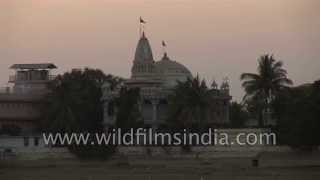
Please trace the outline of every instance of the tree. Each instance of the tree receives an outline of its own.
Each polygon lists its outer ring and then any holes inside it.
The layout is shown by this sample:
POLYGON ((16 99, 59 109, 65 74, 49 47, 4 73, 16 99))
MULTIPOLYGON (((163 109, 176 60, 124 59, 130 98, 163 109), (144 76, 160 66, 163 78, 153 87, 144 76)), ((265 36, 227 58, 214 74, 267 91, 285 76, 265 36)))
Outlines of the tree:
POLYGON ((110 85, 110 89, 112 90, 116 88, 116 87, 122 83, 123 83, 124 79, 120 77, 111 75, 112 74, 108 74, 107 76, 106 74, 105 81, 108 82, 110 85))
POLYGON ((141 121, 139 122, 141 115, 138 108, 138 103, 140 96, 140 91, 138 88, 128 89, 124 87, 120 89, 120 93, 119 97, 115 99, 115 106, 116 104, 118 110, 116 123, 117 128, 127 129, 130 128, 138 128, 143 122, 141 121))
POLYGON ((270 105, 278 93, 282 90, 293 84, 291 80, 287 78, 287 71, 282 67, 283 65, 282 61, 275 60, 273 56, 267 55, 262 55, 258 60, 258 74, 250 73, 243 73, 240 78, 243 81, 242 85, 245 90, 246 94, 244 97, 244 101, 249 104, 252 103, 256 104, 257 110, 259 114, 259 125, 265 125, 262 121, 263 113, 270 109, 270 105))
POLYGON ((168 121, 171 126, 178 127, 189 128, 193 125, 199 128, 204 125, 204 120, 206 119, 207 111, 210 105, 210 101, 211 97, 209 94, 208 88, 204 80, 200 80, 199 75, 193 79, 189 79, 185 82, 178 82, 177 86, 175 87, 171 96, 169 96, 169 117, 168 121))
POLYGON ((296 148, 303 149, 312 149, 320 144, 320 123, 319 119, 320 115, 320 80, 312 84, 308 84, 288 89, 282 92, 278 95, 273 103, 273 105, 278 122, 277 134, 280 143, 289 145, 296 148))
POLYGON ((235 128, 239 128, 244 126, 245 122, 248 118, 248 113, 243 105, 236 102, 231 102, 230 109, 230 120, 231 126, 235 128))
POLYGON ((47 103, 45 107, 45 116, 46 122, 43 124, 48 131, 55 132, 73 132, 94 131, 97 129, 101 129, 102 115, 102 105, 100 101, 101 95, 100 87, 102 84, 105 77, 104 73, 101 70, 85 69, 83 70, 74 70, 58 76, 56 78, 49 86, 50 92, 47 97, 47 103))
MULTIPOLYGON (((115 83, 114 79, 121 79, 111 76, 112 75, 106 76, 101 70, 95 69, 90 69, 86 68, 83 70, 74 70, 70 72, 67 72, 62 75, 57 76, 49 85, 50 92, 46 98, 47 102, 43 109, 45 120, 42 124, 42 128, 45 132, 56 133, 89 133, 93 134, 105 131, 102 122, 103 122, 103 108, 101 100, 102 95, 101 86, 106 81, 111 81, 115 83)), ((83 158, 96 157, 105 157, 103 153, 113 152, 113 148, 109 148, 96 146, 85 147, 87 146, 70 145, 69 147, 70 151, 83 158)))

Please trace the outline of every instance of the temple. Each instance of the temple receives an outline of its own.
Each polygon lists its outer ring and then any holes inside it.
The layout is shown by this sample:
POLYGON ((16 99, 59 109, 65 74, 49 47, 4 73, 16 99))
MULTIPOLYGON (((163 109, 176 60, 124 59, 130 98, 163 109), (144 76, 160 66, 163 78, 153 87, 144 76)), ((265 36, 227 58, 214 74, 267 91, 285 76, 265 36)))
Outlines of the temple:
MULTIPOLYGON (((139 88, 140 92, 140 98, 138 104, 141 117, 145 126, 156 128, 166 123, 168 107, 168 97, 176 85, 178 81, 183 82, 193 77, 189 69, 180 63, 171 59, 166 52, 165 52, 160 60, 156 61, 154 59, 151 47, 149 41, 144 32, 143 32, 138 42, 133 61, 133 65, 131 71, 131 77, 118 87, 114 89, 110 89, 110 84, 106 83, 103 86, 103 95, 102 99, 104 106, 104 123, 106 128, 115 127, 117 110, 114 103, 115 98, 119 97, 121 87, 126 87, 127 89, 134 88, 139 88)), ((229 94, 229 85, 227 80, 224 80, 220 88, 216 82, 213 82, 210 91, 214 100, 212 109, 207 113, 211 115, 207 123, 209 125, 217 125, 228 124, 229 120, 229 104, 231 97, 229 94)))

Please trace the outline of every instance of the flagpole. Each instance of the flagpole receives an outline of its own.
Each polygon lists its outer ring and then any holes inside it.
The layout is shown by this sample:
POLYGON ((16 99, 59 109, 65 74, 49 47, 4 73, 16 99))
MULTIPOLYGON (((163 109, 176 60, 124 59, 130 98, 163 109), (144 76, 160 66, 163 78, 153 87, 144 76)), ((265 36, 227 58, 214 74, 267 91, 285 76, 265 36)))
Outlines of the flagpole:
POLYGON ((142 27, 141 22, 139 22, 139 37, 143 36, 142 35, 141 30, 141 25, 142 27))
POLYGON ((167 52, 166 48, 166 44, 165 41, 162 41, 162 53, 165 55, 167 52))
POLYGON ((164 56, 164 51, 165 53, 163 43, 163 41, 161 47, 162 45, 162 53, 164 56))
POLYGON ((144 30, 144 24, 147 22, 143 20, 141 16, 140 17, 140 21, 139 19, 140 24, 139 29, 139 33, 140 37, 142 37, 144 30))
POLYGON ((166 47, 162 46, 162 51, 163 51, 162 53, 164 56, 165 52, 165 48, 166 47))
POLYGON ((140 15, 139 22, 139 37, 142 37, 142 26, 141 19, 142 19, 140 15))

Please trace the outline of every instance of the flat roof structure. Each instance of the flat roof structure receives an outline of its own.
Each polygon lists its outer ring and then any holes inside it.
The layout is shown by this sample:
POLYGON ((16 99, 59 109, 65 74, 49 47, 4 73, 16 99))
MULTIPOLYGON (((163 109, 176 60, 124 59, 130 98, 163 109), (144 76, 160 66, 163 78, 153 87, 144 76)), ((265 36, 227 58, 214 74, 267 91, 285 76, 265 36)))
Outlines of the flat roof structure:
POLYGON ((55 69, 57 68, 54 64, 50 63, 40 63, 38 64, 12 64, 14 65, 10 66, 10 69, 55 69))

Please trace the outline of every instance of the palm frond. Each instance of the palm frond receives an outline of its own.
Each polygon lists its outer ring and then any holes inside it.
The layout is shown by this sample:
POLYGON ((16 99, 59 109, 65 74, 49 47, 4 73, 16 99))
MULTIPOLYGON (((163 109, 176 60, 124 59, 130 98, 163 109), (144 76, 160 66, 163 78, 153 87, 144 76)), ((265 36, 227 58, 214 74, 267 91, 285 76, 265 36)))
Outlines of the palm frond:
POLYGON ((242 75, 241 73, 240 80, 256 80, 261 78, 259 74, 249 73, 243 73, 242 75))

